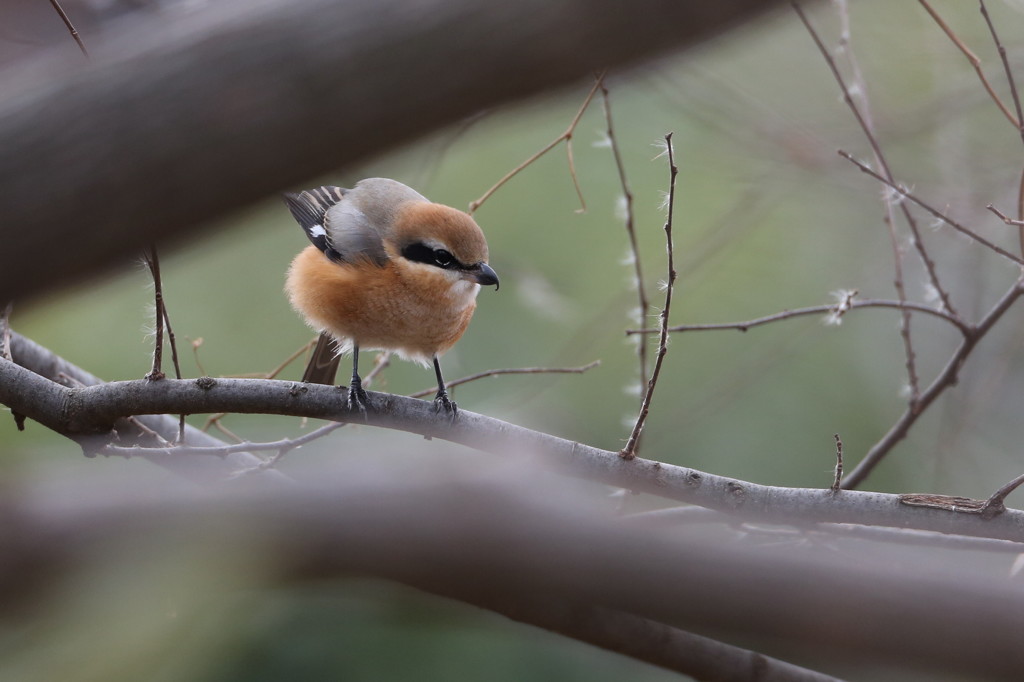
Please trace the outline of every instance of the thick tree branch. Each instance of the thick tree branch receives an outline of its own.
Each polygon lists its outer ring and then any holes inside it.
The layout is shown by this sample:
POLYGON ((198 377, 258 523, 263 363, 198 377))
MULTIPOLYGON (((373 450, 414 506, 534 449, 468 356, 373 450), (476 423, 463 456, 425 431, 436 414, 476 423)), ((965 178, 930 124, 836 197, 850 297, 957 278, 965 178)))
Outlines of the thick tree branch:
POLYGON ((226 0, 180 16, 161 15, 139 20, 129 30, 90 39, 91 60, 39 56, 0 75, 0 244, 0 300, 17 300, 127 260, 147 245, 195 234, 202 224, 272 194, 394 147, 482 110, 590 78, 595 69, 627 65, 703 41, 776 5, 758 0, 687 1, 667 0, 520 0, 498 3, 455 0, 226 0))
MULTIPOLYGON (((452 478, 421 471, 414 476, 376 469, 342 472, 317 486, 196 494, 76 486, 74 494, 33 494, 15 498, 0 508, 0 524, 11 561, 0 565, 0 604, 25 594, 25 587, 46 585, 101 547, 127 562, 142 551, 151 558, 159 537, 174 537, 173 557, 194 556, 193 551, 249 557, 248 572, 272 584, 343 575, 371 575, 470 600, 476 594, 536 599, 555 594, 571 603, 611 609, 676 627, 718 631, 732 637, 770 636, 838 662, 883 659, 934 669, 959 671, 991 679, 1016 679, 1024 663, 1018 636, 1024 626, 1024 597, 1013 585, 950 560, 947 569, 910 573, 884 561, 851 561, 832 552, 741 546, 673 530, 643 528, 609 516, 532 472, 529 483, 516 485, 491 473, 452 478)), ((657 640, 641 643, 659 649, 657 640)))
MULTIPOLYGON (((625 461, 614 452, 567 440, 464 410, 453 424, 437 415, 429 402, 385 393, 368 392, 372 409, 366 414, 347 410, 345 389, 273 380, 200 378, 192 380, 124 381, 77 388, 61 387, 14 363, 0 359, 0 403, 98 450, 105 442, 104 431, 128 415, 225 412, 279 414, 362 423, 428 436, 511 457, 535 456, 559 473, 714 509, 748 519, 800 525, 827 522, 906 527, 955 534, 1024 541, 1024 511, 1012 510, 988 521, 978 515, 905 505, 898 495, 852 491, 833 494, 826 488, 810 489, 765 486, 641 458, 625 461)), ((189 457, 184 453, 168 453, 157 450, 147 456, 170 467, 189 457)), ((218 459, 196 455, 199 460, 218 459)))
MULTIPOLYGON (((11 332, 11 352, 15 363, 34 373, 16 379, 8 375, 1 381, 0 392, 16 396, 17 401, 31 404, 40 423, 83 444, 84 448, 95 448, 96 441, 88 436, 88 430, 72 432, 59 416, 59 411, 69 404, 68 386, 84 387, 102 384, 102 380, 19 334, 11 332)), ((257 467, 263 461, 248 452, 233 452, 221 459, 209 457, 155 457, 140 451, 139 455, 194 481, 206 483, 224 479, 239 470, 257 467)), ((126 446, 155 446, 175 441, 179 432, 179 420, 169 415, 156 414, 137 416, 130 420, 121 418, 113 422, 118 437, 116 444, 126 446)), ((198 429, 186 426, 184 444, 196 447, 224 446, 223 442, 198 429)), ((271 469, 263 474, 264 478, 286 482, 287 477, 271 469)), ((105 443, 110 439, 110 434, 103 434, 98 440, 105 443)))

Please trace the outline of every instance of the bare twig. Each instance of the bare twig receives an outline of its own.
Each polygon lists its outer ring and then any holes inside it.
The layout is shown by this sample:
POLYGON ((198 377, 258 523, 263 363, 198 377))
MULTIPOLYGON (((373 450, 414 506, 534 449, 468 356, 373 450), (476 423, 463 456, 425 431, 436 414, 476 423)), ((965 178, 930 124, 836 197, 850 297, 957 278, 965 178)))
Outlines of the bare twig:
MULTIPOLYGON (((642 324, 650 307, 643 276, 640 253, 637 240, 633 204, 633 195, 629 185, 622 156, 614 130, 609 92, 607 87, 602 80, 600 84, 606 123, 606 132, 615 163, 621 187, 624 205, 624 226, 627 234, 634 270, 638 301, 639 317, 642 324)), ((648 366, 646 339, 637 344, 639 372, 639 385, 642 390, 647 384, 648 378, 647 374, 648 366)))
POLYGON ((0 356, 8 360, 12 360, 11 347, 10 318, 13 308, 13 302, 8 302, 0 313, 0 356))
POLYGON ((1007 225, 1018 227, 1018 238, 1020 245, 1022 256, 1024 256, 1024 171, 1022 171, 1019 189, 1018 190, 1018 215, 1021 218, 1015 219, 1011 218, 990 203, 985 207, 997 216, 1007 225))
MULTIPOLYGON (((1017 212, 1018 220, 1024 221, 1024 169, 1022 169, 1018 190, 1017 212)), ((1018 226, 1018 233, 1022 256, 1024 256, 1024 225, 1018 226)))
POLYGON ((242 377, 246 377, 272 379, 276 377, 293 362, 301 356, 309 351, 317 342, 317 338, 315 337, 292 353, 275 368, 267 372, 258 372, 238 374, 234 376, 242 377))
MULTIPOLYGON (((191 446, 171 443, 161 447, 143 447, 139 446, 123 447, 109 444, 98 450, 96 454, 129 458, 142 455, 151 456, 178 456, 199 455, 223 458, 235 453, 242 452, 277 451, 277 456, 271 459, 275 462, 285 453, 323 437, 347 424, 343 422, 331 422, 297 438, 265 442, 245 442, 215 446, 191 446)), ((252 467, 251 470, 263 470, 272 466, 272 460, 269 459, 252 467)))
POLYGON ((1019 265, 1024 265, 1024 260, 1005 250, 982 237, 974 231, 951 218, 917 197, 904 187, 884 177, 843 150, 838 150, 838 154, 857 166, 860 170, 886 185, 901 196, 916 204, 934 216, 987 248, 1019 265))
MULTIPOLYGON (((793 2, 793 7, 814 41, 842 92, 844 99, 867 138, 877 164, 881 167, 888 178, 893 176, 869 121, 857 106, 834 60, 798 3, 793 2)), ((929 275, 930 281, 946 309, 953 315, 957 314, 948 295, 939 281, 935 266, 926 249, 915 219, 905 205, 900 204, 901 211, 914 237, 914 245, 929 275)), ((902 313, 901 336, 903 341, 908 379, 911 391, 909 402, 912 406, 919 398, 919 382, 917 374, 914 348, 912 344, 909 313, 905 309, 902 313)), ((902 273, 902 255, 895 229, 890 202, 886 199, 886 222, 894 255, 894 282, 900 302, 907 300, 902 273)))
MULTIPOLYGON (((894 177, 878 142, 870 122, 857 106, 834 60, 798 3, 793 2, 793 6, 826 62, 842 92, 845 102, 853 114, 864 134, 880 167, 891 181, 894 177)), ((901 210, 914 238, 914 245, 928 273, 930 282, 935 288, 943 304, 952 315, 957 315, 945 290, 939 281, 934 262, 929 255, 923 241, 916 221, 906 207, 901 205, 901 210)), ((908 357, 908 362, 913 361, 908 357)), ((902 295, 901 300, 906 298, 902 295)), ((908 352, 912 355, 912 350, 908 352)))
POLYGON ((969 61, 974 69, 988 94, 1006 118, 1012 123, 1015 128, 1020 128, 1019 120, 1010 111, 995 92, 981 67, 981 61, 965 44, 926 0, 919 0, 920 3, 933 19, 969 61))
MULTIPOLYGON (((983 0, 979 0, 979 8, 988 28, 998 52, 1002 63, 1017 116, 1014 116, 996 93, 983 72, 980 60, 963 42, 930 5, 926 0, 919 0, 922 5, 952 41, 961 51, 972 65, 987 92, 1003 114, 1017 130, 1024 142, 1024 115, 1018 91, 1007 56, 1006 49, 999 38, 983 0)), ((1018 219, 1024 219, 1024 174, 1022 172, 1018 194, 1018 219)), ((1024 225, 1017 223, 1007 223, 1017 225, 1021 253, 1024 257, 1024 225)))
MULTIPOLYGON (((1024 552, 1024 541, 988 538, 954 534, 908 528, 887 527, 849 523, 821 523, 804 528, 771 527, 773 532, 814 537, 842 536, 909 546, 923 546, 941 549, 994 552, 1019 554, 1024 552)), ((626 518, 629 522, 641 524, 646 527, 677 527, 694 524, 728 524, 741 531, 765 532, 766 526, 749 522, 737 524, 735 517, 702 507, 692 506, 678 506, 630 514, 626 518)))
POLYGON ((565 131, 545 146, 510 171, 491 187, 480 197, 470 203, 467 212, 471 215, 500 188, 515 176, 562 142, 566 142, 567 153, 570 175, 581 205, 580 211, 586 211, 586 204, 578 180, 576 173, 572 148, 572 139, 579 122, 601 86, 603 74, 598 74, 594 84, 565 131))
MULTIPOLYGON (((316 343, 318 339, 314 338, 305 344, 290 355, 275 368, 268 372, 242 375, 269 379, 273 379, 290 364, 299 357, 308 352, 316 343)), ((222 425, 221 421, 228 413, 218 413, 209 416, 202 428, 203 431, 207 431, 213 426, 229 437, 240 443, 246 441, 222 425)), ((200 339, 192 343, 197 365, 205 376, 207 375, 199 361, 198 354, 198 348, 202 340, 200 339)))
POLYGON ((1021 485, 1024 484, 1024 474, 1015 478, 1003 486, 992 495, 986 502, 981 511, 983 517, 989 519, 993 518, 1005 512, 1006 508, 1004 502, 1006 497, 1021 485))
POLYGON ((978 324, 974 325, 950 358, 944 368, 923 393, 917 404, 908 408, 890 429, 869 451, 864 458, 843 481, 843 489, 852 489, 857 487, 892 449, 900 441, 905 437, 911 427, 937 397, 947 389, 956 384, 959 371, 979 341, 1006 312, 1024 292, 1024 278, 1007 291, 978 324))
MULTIPOLYGON (((445 384, 450 388, 484 378, 493 376, 517 374, 580 374, 600 365, 600 360, 596 360, 583 366, 572 368, 548 368, 542 367, 493 369, 460 378, 445 384)), ((409 397, 418 398, 436 393, 437 389, 434 387, 409 394, 409 397)))
POLYGON ((979 8, 989 30, 1000 57, 1016 113, 1016 120, 1010 116, 1011 123, 1014 123, 1024 143, 1024 115, 1016 84, 1007 56, 1007 51, 999 38, 986 6, 984 0, 979 0, 979 8))
MULTIPOLYGON (((1024 221, 1024 169, 1022 169, 1019 184, 1018 191, 1017 210, 1018 220, 1024 221)), ((1024 224, 1018 226, 1018 238, 1022 256, 1024 256, 1024 224)))
POLYGON ((836 447, 836 463, 834 473, 834 479, 831 488, 831 492, 836 495, 841 489, 841 484, 843 473, 843 444, 839 434, 837 432, 834 436, 836 447))
MULTIPOLYGON (((0 313, 0 357, 9 361, 13 361, 11 346, 11 340, 10 319, 13 308, 13 302, 8 302, 0 313)), ((11 413, 18 431, 25 431, 25 416, 12 409, 11 413)))
POLYGON ((619 453, 620 457, 627 460, 635 458, 637 445, 648 415, 653 396, 668 347, 668 324, 675 280, 677 275, 674 264, 674 248, 672 232, 678 170, 675 161, 672 140, 673 132, 664 136, 669 167, 669 187, 667 199, 667 217, 664 225, 667 253, 667 269, 664 304, 660 314, 660 327, 659 344, 653 370, 649 380, 639 413, 626 445, 619 453))
MULTIPOLYGON (((1024 113, 1013 73, 1007 57, 1007 51, 999 38, 986 6, 984 0, 979 0, 980 11, 985 20, 1000 57, 1016 112, 1017 130, 1024 142, 1024 113)), ((1024 170, 1022 170, 1018 188, 1018 218, 1024 220, 1024 170)), ((1018 226, 1018 238, 1022 256, 1024 256, 1024 226, 1018 226)))
POLYGON ((50 3, 59 15, 84 56, 89 59, 89 55, 83 42, 78 32, 73 25, 66 13, 57 0, 50 0, 50 3))
MULTIPOLYGON (((151 380, 158 380, 166 377, 161 367, 162 359, 163 331, 166 326, 168 342, 170 346, 176 379, 183 378, 181 372, 175 337, 173 331, 162 290, 162 281, 158 255, 155 245, 150 247, 145 259, 153 278, 155 303, 155 342, 152 372, 146 376, 151 380)), ((179 431, 178 442, 182 442, 184 438, 185 422, 185 414, 180 414, 179 419, 179 431)))
POLYGON ((152 277, 154 285, 154 348, 152 359, 152 369, 145 377, 152 381, 162 380, 166 376, 162 369, 163 343, 163 328, 165 317, 163 313, 162 286, 155 246, 151 246, 149 251, 145 253, 143 257, 152 277))
POLYGON ((208 374, 200 359, 199 349, 202 345, 204 341, 203 336, 195 339, 189 339, 194 358, 194 360, 200 376, 208 376, 208 374))
MULTIPOLYGON (((771 315, 740 322, 680 325, 670 326, 668 332, 715 331, 713 330, 737 330, 745 333, 750 328, 803 316, 827 314, 832 315, 837 312, 837 304, 829 304, 781 311, 771 315)), ((865 299, 867 300, 851 300, 846 306, 848 310, 866 308, 879 308, 904 309, 933 316, 952 324, 965 334, 970 332, 971 327, 960 319, 936 308, 916 303, 885 300, 865 299)), ((659 334, 659 329, 649 328, 625 330, 627 334, 659 334)))
POLYGON ((1021 227, 1024 226, 1024 219, 1014 219, 1009 217, 993 205, 989 203, 986 208, 1000 218, 1005 223, 1008 225, 1021 227))
POLYGON ((222 412, 210 416, 202 428, 202 432, 207 432, 212 426, 223 434, 237 443, 241 443, 246 442, 244 438, 233 432, 224 425, 222 420, 228 413, 222 412))

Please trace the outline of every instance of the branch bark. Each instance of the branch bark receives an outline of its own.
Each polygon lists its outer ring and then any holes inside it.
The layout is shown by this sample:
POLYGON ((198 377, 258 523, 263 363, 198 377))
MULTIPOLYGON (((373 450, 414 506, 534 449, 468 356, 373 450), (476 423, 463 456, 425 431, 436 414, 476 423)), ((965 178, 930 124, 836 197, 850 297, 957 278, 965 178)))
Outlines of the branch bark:
MULTIPOLYGON (((87 450, 94 447, 97 441, 89 435, 90 427, 78 431, 61 420, 58 413, 66 405, 68 385, 82 387, 102 385, 102 380, 16 332, 11 332, 11 354, 16 364, 29 369, 34 376, 22 376, 16 380, 9 375, 0 381, 0 392, 13 396, 12 401, 32 405, 39 422, 51 429, 80 443, 87 450)), ((259 466, 262 460, 247 452, 234 452, 223 458, 149 456, 146 451, 139 451, 139 455, 195 482, 207 484, 225 479, 239 470, 259 466)), ((179 420, 169 414, 138 415, 131 420, 119 418, 112 423, 120 445, 157 446, 161 440, 172 443, 178 435, 179 420)), ((196 428, 187 425, 183 444, 195 447, 220 447, 223 442, 196 428)), ((266 479, 284 482, 289 478, 275 470, 267 470, 260 475, 266 479)), ((111 433, 107 429, 98 439, 103 442, 110 441, 111 433)))
POLYGON ((23 62, 0 75, 0 230, 0 301, 21 299, 124 262, 148 244, 182 240, 206 223, 278 191, 364 159, 481 110, 539 94, 591 76, 595 69, 623 66, 699 43, 776 5, 762 0, 725 0, 715 3, 673 0, 521 0, 498 3, 454 0, 226 0, 181 17, 162 15, 140 20, 118 34, 91 38, 89 63, 63 55, 23 62))
MULTIPOLYGON (((429 402, 385 393, 368 392, 372 409, 365 413, 348 411, 345 390, 332 387, 274 380, 201 378, 192 380, 124 381, 77 388, 62 387, 17 364, 25 359, 15 355, 15 363, 0 358, 0 402, 60 433, 73 437, 95 452, 109 441, 109 430, 120 419, 132 415, 224 412, 278 414, 360 423, 425 435, 513 458, 535 457, 559 473, 721 511, 740 518, 804 526, 824 522, 904 527, 946 533, 1024 542, 1024 511, 1010 510, 989 521, 979 515, 903 504, 899 495, 846 490, 834 495, 828 488, 812 489, 766 486, 642 458, 625 461, 617 453, 545 434, 462 409, 454 424, 437 416, 429 402)), ((153 461, 172 467, 185 460, 217 460, 210 456, 188 455, 187 451, 138 450, 153 461)), ((25 338, 12 335, 16 350, 25 338)), ((234 471, 250 467, 235 465, 234 471)))

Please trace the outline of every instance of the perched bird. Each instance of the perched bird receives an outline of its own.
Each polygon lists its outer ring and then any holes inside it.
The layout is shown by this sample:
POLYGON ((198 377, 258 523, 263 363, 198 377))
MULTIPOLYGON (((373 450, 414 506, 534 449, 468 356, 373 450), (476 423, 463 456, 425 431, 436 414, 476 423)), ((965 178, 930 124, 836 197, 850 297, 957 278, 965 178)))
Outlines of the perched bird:
POLYGON ((360 181, 351 189, 327 186, 283 196, 287 206, 312 243, 296 256, 289 269, 285 288, 292 305, 321 336, 302 381, 333 385, 341 352, 353 351, 353 371, 347 399, 351 408, 366 410, 367 398, 358 373, 359 349, 385 349, 425 365, 432 360, 438 384, 434 405, 456 416, 457 406, 448 396, 438 358, 455 344, 466 329, 474 311, 480 285, 499 285, 498 275, 488 264, 488 248, 482 230, 466 212, 431 202, 403 183, 383 178, 372 178, 360 181))

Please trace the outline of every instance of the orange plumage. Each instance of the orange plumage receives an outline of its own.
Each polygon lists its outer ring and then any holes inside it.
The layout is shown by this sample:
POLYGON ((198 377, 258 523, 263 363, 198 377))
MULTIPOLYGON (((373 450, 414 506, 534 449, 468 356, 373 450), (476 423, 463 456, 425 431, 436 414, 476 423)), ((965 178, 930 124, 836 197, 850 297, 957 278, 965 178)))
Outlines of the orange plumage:
POLYGON ((456 407, 447 397, 438 360, 465 332, 476 306, 476 297, 481 284, 498 284, 497 276, 487 263, 488 251, 484 235, 472 218, 460 210, 430 202, 406 186, 392 180, 377 178, 361 181, 351 191, 329 186, 284 197, 313 244, 296 256, 287 275, 286 290, 292 304, 321 335, 321 341, 304 379, 332 384, 338 349, 354 349, 353 376, 349 398, 354 407, 366 408, 357 369, 359 348, 392 350, 409 359, 422 362, 433 361, 438 381, 437 404, 455 413, 456 407))

